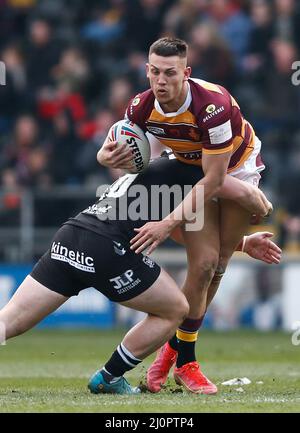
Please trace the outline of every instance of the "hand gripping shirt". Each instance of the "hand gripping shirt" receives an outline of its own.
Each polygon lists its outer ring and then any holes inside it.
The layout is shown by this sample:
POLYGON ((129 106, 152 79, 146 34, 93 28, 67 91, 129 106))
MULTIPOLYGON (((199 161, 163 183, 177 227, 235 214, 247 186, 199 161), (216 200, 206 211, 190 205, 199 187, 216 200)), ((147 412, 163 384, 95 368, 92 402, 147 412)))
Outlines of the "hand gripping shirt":
POLYGON ((126 111, 126 116, 133 122, 137 124, 146 132, 150 132, 164 145, 172 149, 177 159, 188 164, 201 166, 202 154, 221 154, 230 151, 232 155, 229 163, 228 172, 238 168, 249 156, 254 148, 255 134, 253 129, 249 122, 245 120, 236 101, 224 87, 202 80, 193 78, 188 80, 189 90, 185 101, 178 111, 173 113, 164 113, 151 89, 137 95, 130 101, 126 111))

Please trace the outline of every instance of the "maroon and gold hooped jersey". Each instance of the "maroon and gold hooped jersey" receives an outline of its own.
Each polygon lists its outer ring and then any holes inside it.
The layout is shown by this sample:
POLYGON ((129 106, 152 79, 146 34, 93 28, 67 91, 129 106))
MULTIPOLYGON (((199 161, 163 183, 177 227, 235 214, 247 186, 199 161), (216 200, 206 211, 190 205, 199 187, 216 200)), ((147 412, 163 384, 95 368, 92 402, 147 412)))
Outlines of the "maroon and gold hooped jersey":
POLYGON ((164 145, 172 149, 177 159, 188 164, 201 165, 202 153, 211 154, 220 154, 230 151, 232 154, 229 165, 228 172, 237 168, 248 158, 254 147, 255 135, 253 128, 243 117, 239 105, 226 89, 221 86, 198 79, 188 79, 189 91, 184 103, 176 113, 164 113, 154 95, 151 89, 137 95, 130 102, 125 115, 132 121, 140 126, 143 130, 151 133, 164 145))

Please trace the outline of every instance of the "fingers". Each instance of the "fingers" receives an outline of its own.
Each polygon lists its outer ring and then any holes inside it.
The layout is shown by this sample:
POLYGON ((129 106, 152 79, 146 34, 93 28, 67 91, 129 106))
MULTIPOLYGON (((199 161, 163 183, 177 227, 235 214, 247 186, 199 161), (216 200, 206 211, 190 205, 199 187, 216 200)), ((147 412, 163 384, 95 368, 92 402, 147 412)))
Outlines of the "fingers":
POLYGON ((266 238, 271 238, 274 234, 270 232, 263 232, 260 234, 264 237, 263 238, 267 240, 268 244, 268 248, 271 253, 276 257, 280 259, 281 257, 282 251, 274 242, 266 238))
POLYGON ((269 264, 278 264, 280 263, 280 259, 277 258, 273 255, 269 253, 266 253, 263 258, 263 261, 269 264))
POLYGON ((268 242, 270 242, 269 246, 269 250, 274 254, 278 254, 280 257, 282 253, 282 251, 276 244, 271 241, 268 242))
POLYGON ((106 161, 108 165, 114 168, 128 169, 129 170, 133 168, 133 162, 132 164, 133 155, 132 150, 125 144, 119 146, 118 147, 117 142, 111 142, 106 145, 107 150, 108 150, 106 158, 106 161))
POLYGON ((131 245, 130 249, 133 250, 137 252, 137 250, 140 246, 144 245, 144 247, 143 249, 151 243, 152 241, 148 234, 144 234, 140 233, 140 234, 136 236, 130 241, 131 245))
POLYGON ((266 238, 273 237, 274 234, 270 232, 261 232, 260 234, 264 237, 266 237, 264 238, 268 237, 266 238))
POLYGON ((134 244, 130 247, 136 254, 138 254, 142 252, 149 246, 152 244, 153 240, 145 235, 134 244))
POLYGON ((116 150, 117 144, 117 142, 115 141, 109 141, 111 140, 107 141, 103 147, 104 147, 108 150, 113 151, 115 148, 116 150))
POLYGON ((150 255, 156 248, 159 244, 159 242, 158 241, 154 241, 150 247, 147 251, 147 255, 150 255))

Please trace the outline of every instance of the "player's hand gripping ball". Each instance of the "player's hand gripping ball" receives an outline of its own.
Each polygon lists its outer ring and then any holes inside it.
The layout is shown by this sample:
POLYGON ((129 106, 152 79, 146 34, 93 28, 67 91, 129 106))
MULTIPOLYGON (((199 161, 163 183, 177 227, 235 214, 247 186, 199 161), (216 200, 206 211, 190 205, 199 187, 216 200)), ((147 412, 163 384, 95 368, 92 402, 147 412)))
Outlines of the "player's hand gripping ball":
POLYGON ((131 173, 139 173, 146 169, 149 163, 151 152, 150 144, 145 134, 141 128, 136 124, 128 120, 123 119, 119 121, 112 125, 109 131, 108 135, 109 139, 113 141, 117 141, 118 145, 126 144, 133 152, 133 168, 129 170, 126 170, 126 172, 131 173))

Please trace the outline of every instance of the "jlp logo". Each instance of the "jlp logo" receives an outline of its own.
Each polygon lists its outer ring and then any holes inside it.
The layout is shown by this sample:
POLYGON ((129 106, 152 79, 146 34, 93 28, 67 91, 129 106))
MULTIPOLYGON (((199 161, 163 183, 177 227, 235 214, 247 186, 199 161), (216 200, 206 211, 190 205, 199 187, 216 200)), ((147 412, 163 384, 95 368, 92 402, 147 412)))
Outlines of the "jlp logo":
POLYGON ((122 287, 124 287, 133 282, 133 277, 132 279, 133 273, 134 272, 130 269, 129 269, 121 275, 111 279, 108 281, 110 281, 116 284, 113 286, 115 289, 119 289, 122 287))

